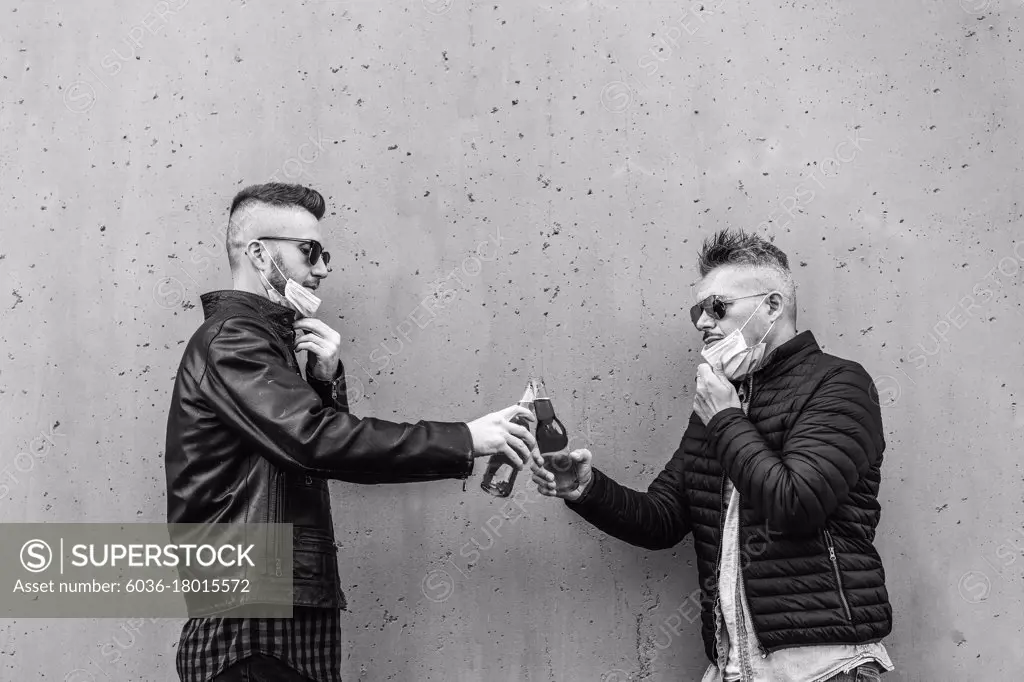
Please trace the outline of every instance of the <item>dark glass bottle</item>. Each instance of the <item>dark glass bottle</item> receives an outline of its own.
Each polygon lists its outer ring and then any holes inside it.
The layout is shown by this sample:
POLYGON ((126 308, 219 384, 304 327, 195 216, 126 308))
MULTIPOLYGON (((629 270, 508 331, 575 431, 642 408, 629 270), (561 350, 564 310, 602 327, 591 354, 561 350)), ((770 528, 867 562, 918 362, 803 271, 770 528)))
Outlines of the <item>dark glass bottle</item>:
POLYGON ((540 392, 534 403, 534 409, 537 420, 536 438, 539 452, 544 459, 544 468, 555 475, 556 492, 569 492, 577 489, 580 484, 578 473, 578 463, 571 458, 569 452, 569 441, 566 429, 556 415, 551 400, 540 392))

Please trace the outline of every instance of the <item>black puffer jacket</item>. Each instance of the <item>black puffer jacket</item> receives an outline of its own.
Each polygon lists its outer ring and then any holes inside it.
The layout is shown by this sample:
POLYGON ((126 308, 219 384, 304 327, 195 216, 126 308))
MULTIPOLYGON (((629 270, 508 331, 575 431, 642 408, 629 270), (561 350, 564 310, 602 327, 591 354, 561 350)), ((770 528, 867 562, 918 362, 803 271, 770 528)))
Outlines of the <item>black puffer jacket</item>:
POLYGON ((645 494, 620 485, 595 469, 595 481, 584 497, 568 506, 600 529, 626 542, 650 549, 671 548, 693 532, 700 582, 702 633, 708 660, 715 661, 714 607, 718 596, 718 565, 725 511, 724 477, 726 473, 741 494, 740 543, 742 576, 758 642, 764 653, 801 645, 877 642, 890 633, 893 624, 882 562, 872 543, 881 512, 877 499, 884 442, 878 395, 870 376, 859 364, 823 353, 810 332, 805 330, 775 350, 746 382, 750 401, 747 415, 738 407, 716 413, 706 427, 693 412, 678 450, 645 494))

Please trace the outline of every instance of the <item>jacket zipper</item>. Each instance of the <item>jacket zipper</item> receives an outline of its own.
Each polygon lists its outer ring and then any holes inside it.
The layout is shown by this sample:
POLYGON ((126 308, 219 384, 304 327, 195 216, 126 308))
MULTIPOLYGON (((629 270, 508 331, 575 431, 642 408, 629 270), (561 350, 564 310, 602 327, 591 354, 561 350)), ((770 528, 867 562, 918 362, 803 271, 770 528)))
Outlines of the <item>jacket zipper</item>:
MULTIPOLYGON (((757 646, 762 655, 762 659, 766 659, 768 656, 768 652, 762 644, 757 633, 755 625, 753 621, 753 614, 751 614, 750 630, 757 646)), ((744 588, 744 596, 746 599, 747 589, 747 582, 741 566, 739 568, 740 577, 744 588)))
POLYGON ((823 533, 827 544, 830 559, 833 569, 839 594, 847 620, 852 621, 852 614, 844 592, 840 571, 831 535, 827 529, 823 529, 823 533))
POLYGON ((285 474, 279 471, 277 479, 278 489, 277 506, 278 504, 276 521, 278 530, 278 539, 277 543, 278 549, 276 552, 276 576, 281 577, 282 573, 280 554, 280 549, 284 542, 282 526, 285 490, 285 474))
MULTIPOLYGON (((272 482, 270 489, 268 501, 270 521, 273 525, 275 571, 275 577, 283 576, 280 554, 281 548, 284 543, 282 526, 285 489, 285 472, 278 470, 271 465, 272 482)), ((286 355, 291 361, 291 366, 301 379, 302 373, 294 353, 290 352, 286 343, 285 348, 286 355)), ((307 474, 306 479, 311 482, 311 478, 307 474)))
MULTIPOLYGON (((753 621, 753 614, 751 614, 750 630, 757 646, 762 655, 762 659, 766 659, 769 654, 762 644, 757 633, 755 625, 753 621)), ((746 408, 743 413, 747 414, 752 399, 753 389, 753 375, 747 378, 746 404, 746 408)), ((743 586, 744 598, 748 593, 746 578, 741 564, 737 568, 743 586)), ((740 533, 742 533, 742 524, 740 524, 740 533)), ((724 478, 723 480, 723 491, 724 489, 724 478)), ((742 541, 740 545, 742 548, 742 541)))
MULTIPOLYGON (((273 525, 276 521, 274 514, 276 501, 276 482, 272 465, 267 465, 271 467, 270 472, 271 481, 269 486, 267 510, 266 515, 268 549, 273 553, 269 556, 276 557, 278 550, 276 540, 276 536, 273 525)), ((268 573, 273 573, 268 564, 268 573)))
MULTIPOLYGON (((716 569, 716 596, 714 608, 715 613, 719 612, 721 591, 720 585, 722 548, 724 544, 724 527, 726 512, 725 489, 725 483, 726 475, 723 469, 720 490, 720 512, 719 535, 719 542, 715 565, 716 569)), ((720 625, 724 627, 724 614, 722 614, 722 619, 720 623, 716 619, 715 644, 716 663, 719 653, 719 642, 718 629, 720 625)))
POLYGON ((278 511, 280 481, 282 476, 281 472, 276 472, 271 464, 271 483, 269 488, 268 497, 267 521, 269 525, 268 538, 273 548, 273 554, 275 562, 274 574, 278 577, 282 576, 281 561, 279 557, 281 540, 279 528, 280 518, 278 511))

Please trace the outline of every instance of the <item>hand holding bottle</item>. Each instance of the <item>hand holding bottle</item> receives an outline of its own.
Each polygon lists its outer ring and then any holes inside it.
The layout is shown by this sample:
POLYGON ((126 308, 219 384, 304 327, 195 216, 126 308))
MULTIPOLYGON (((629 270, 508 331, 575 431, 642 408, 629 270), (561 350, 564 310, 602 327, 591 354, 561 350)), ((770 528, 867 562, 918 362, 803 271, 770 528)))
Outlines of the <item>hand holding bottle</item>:
POLYGON ((513 405, 500 411, 492 413, 468 423, 473 443, 473 457, 499 454, 503 455, 518 469, 522 469, 524 465, 531 461, 531 451, 536 446, 536 442, 528 427, 515 422, 524 422, 528 424, 534 420, 532 412, 527 408, 517 405, 513 405))
MULTIPOLYGON (((535 458, 532 468, 532 481, 537 484, 538 490, 542 495, 562 498, 571 501, 576 501, 587 491, 593 481, 593 474, 591 462, 592 454, 587 448, 575 450, 566 455, 575 471, 576 487, 561 486, 557 485, 557 474, 540 465, 535 458)), ((568 466, 563 464, 558 465, 563 466, 568 466)))

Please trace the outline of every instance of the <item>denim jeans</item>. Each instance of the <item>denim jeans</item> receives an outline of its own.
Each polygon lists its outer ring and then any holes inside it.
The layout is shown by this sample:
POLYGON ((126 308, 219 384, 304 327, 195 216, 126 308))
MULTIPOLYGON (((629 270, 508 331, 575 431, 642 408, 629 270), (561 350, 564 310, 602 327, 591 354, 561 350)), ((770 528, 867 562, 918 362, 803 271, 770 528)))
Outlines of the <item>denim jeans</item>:
POLYGON ((212 682, 311 682, 309 678, 288 667, 285 663, 273 657, 260 654, 257 654, 246 658, 230 666, 214 678, 212 682))
POLYGON ((828 679, 827 682, 881 682, 882 670, 874 663, 866 663, 853 669, 846 673, 841 673, 828 679))

